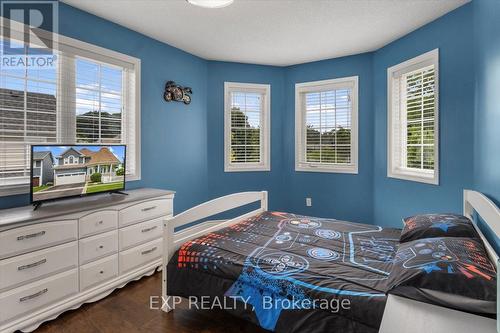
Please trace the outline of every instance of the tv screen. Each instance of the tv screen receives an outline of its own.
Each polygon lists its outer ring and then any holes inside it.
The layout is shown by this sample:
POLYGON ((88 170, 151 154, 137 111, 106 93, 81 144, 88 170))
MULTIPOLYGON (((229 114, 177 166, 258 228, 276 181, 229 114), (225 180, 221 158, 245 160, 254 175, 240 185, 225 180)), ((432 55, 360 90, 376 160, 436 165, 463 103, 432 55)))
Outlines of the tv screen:
POLYGON ((49 200, 107 192, 123 190, 125 186, 125 175, 126 145, 31 145, 31 200, 33 204, 49 200))

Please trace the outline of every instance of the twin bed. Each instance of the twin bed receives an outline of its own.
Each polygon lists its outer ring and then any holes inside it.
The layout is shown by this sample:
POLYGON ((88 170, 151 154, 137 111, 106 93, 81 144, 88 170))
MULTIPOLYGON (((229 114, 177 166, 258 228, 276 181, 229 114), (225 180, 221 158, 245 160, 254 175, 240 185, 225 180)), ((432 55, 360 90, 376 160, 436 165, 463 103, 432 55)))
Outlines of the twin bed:
MULTIPOLYGON (((248 320, 267 330, 281 332, 399 332, 421 331, 442 332, 454 328, 455 332, 468 331, 471 327, 477 332, 495 332, 495 323, 491 302, 459 301, 459 308, 451 309, 438 302, 433 305, 389 293, 395 284, 394 280, 396 263, 406 266, 428 269, 444 263, 447 270, 455 270, 460 274, 475 274, 489 283, 495 276, 495 269, 489 262, 497 263, 498 257, 475 223, 475 227, 481 239, 477 242, 464 239, 458 249, 442 242, 417 242, 398 253, 401 230, 357 223, 267 211, 267 192, 242 192, 212 200, 184 212, 164 223, 165 252, 163 276, 163 296, 208 298, 217 302, 231 304, 227 310, 238 317, 248 320), (258 209, 229 220, 206 221, 179 231, 174 229, 256 202, 261 202, 258 209), (470 272, 453 263, 456 253, 467 247, 467 254, 480 246, 478 242, 483 242, 489 258, 483 259, 474 252, 473 260, 464 265, 470 272), (425 255, 415 257, 416 249, 425 255), (478 260, 486 264, 475 267, 478 260)), ((464 191, 464 215, 472 219, 476 212, 496 234, 500 234, 500 210, 481 193, 470 191, 464 191)), ((165 311, 172 310, 167 302, 165 311)))

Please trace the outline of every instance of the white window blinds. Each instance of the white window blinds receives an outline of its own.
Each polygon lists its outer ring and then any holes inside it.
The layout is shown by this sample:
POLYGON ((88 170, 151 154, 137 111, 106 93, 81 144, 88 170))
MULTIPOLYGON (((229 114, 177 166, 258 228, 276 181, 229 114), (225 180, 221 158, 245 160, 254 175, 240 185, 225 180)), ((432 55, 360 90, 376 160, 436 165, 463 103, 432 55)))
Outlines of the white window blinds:
POLYGON ((263 95, 258 93, 231 92, 231 123, 230 162, 235 164, 242 163, 260 163, 262 159, 261 153, 262 153, 260 144, 261 138, 261 125, 262 105, 263 95))
POLYGON ((357 173, 357 77, 338 79, 296 84, 296 170, 303 171, 338 172, 357 173))
POLYGON ((127 178, 139 179, 138 127, 139 123, 139 92, 136 82, 140 73, 140 60, 71 39, 59 36, 59 48, 53 52, 58 56, 56 68, 24 69, 1 68, 0 76, 0 194, 6 195, 29 192, 30 144, 73 144, 77 143, 96 144, 127 144, 127 178))
POLYGON ((406 132, 404 138, 405 142, 403 151, 406 167, 424 170, 434 170, 434 137, 435 107, 434 80, 435 74, 434 67, 431 66, 426 68, 403 75, 401 82, 403 86, 402 104, 403 106, 403 117, 406 122, 406 132))
POLYGON ((438 120, 438 52, 435 50, 396 66, 392 67, 388 70, 389 80, 389 134, 388 175, 391 177, 438 184, 438 144, 437 140, 438 120))
POLYGON ((269 111, 270 87, 266 85, 248 84, 226 83, 225 88, 226 99, 225 106, 225 149, 226 153, 225 162, 225 167, 226 171, 248 171, 269 170, 269 111))
POLYGON ((339 89, 326 91, 305 93, 303 97, 305 101, 305 108, 306 154, 306 162, 332 163, 343 164, 350 164, 351 160, 351 151, 350 147, 351 137, 351 99, 352 91, 349 89, 339 89))
MULTIPOLYGON (((53 69, 8 69, 0 66, 0 186, 13 186, 28 182, 29 170, 29 145, 40 143, 57 143, 57 72, 53 69)), ((3 40, 0 40, 0 47, 3 47, 3 40)), ((18 47, 22 47, 21 43, 16 43, 18 47)))
POLYGON ((75 63, 76 71, 76 140, 80 143, 122 143, 122 112, 124 107, 123 100, 123 69, 117 67, 113 67, 83 59, 76 59, 75 63))

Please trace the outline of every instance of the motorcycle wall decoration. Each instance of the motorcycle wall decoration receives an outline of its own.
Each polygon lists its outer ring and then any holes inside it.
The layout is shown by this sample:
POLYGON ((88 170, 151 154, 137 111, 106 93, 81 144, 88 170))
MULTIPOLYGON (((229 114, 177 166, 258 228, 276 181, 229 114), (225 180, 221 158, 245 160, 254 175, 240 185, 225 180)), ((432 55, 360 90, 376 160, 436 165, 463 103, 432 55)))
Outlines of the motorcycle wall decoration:
POLYGON ((191 103, 191 99, 192 89, 189 87, 183 87, 177 84, 173 81, 167 81, 163 97, 166 102, 176 101, 181 102, 187 105, 191 103))

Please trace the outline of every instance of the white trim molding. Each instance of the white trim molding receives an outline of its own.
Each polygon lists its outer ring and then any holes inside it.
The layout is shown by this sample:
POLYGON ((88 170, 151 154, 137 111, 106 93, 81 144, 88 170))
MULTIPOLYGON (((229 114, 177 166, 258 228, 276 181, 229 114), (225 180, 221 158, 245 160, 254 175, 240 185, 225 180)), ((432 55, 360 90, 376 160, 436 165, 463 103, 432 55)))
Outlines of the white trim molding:
POLYGON ((295 171, 340 173, 358 174, 358 83, 359 79, 358 76, 348 77, 311 82, 299 83, 295 84, 295 171), (347 89, 351 91, 350 96, 351 100, 350 121, 351 130, 350 135, 350 163, 332 163, 310 162, 306 162, 306 135, 305 102, 303 97, 304 93, 315 92, 334 91, 339 89, 347 89))
MULTIPOLYGON (((436 185, 439 185, 439 50, 435 49, 387 69, 387 84, 388 88, 387 103, 387 177, 419 182, 436 185), (433 158, 434 162, 433 169, 415 168, 406 167, 407 135, 406 107, 403 107, 403 98, 401 98, 402 90, 402 79, 406 74, 425 70, 427 68, 434 68, 434 105, 433 128, 434 132, 433 143, 434 154, 433 158)), ((421 140, 422 162, 423 163, 424 144, 421 140)), ((424 127, 424 117, 423 113, 421 117, 422 125, 422 134, 424 127)), ((423 133, 420 140, 424 139, 423 133)), ((422 109, 424 104, 422 100, 422 109)))
POLYGON ((270 131, 271 123, 271 84, 265 84, 243 83, 229 82, 225 82, 224 85, 224 172, 242 172, 265 171, 270 171, 271 167, 270 158, 271 154, 270 149, 271 135, 270 131), (231 162, 231 104, 232 106, 231 96, 233 92, 252 93, 259 93, 262 97, 260 120, 260 162, 241 162, 237 163, 231 162))

